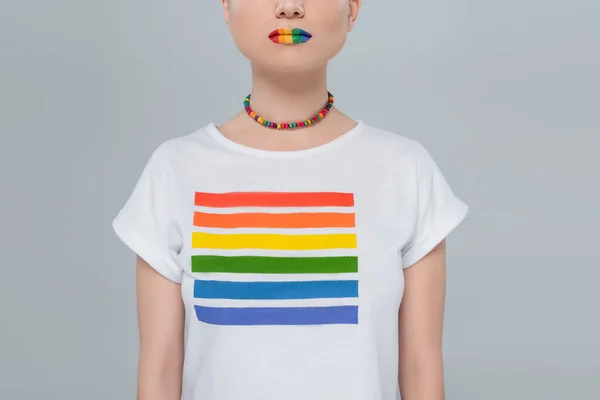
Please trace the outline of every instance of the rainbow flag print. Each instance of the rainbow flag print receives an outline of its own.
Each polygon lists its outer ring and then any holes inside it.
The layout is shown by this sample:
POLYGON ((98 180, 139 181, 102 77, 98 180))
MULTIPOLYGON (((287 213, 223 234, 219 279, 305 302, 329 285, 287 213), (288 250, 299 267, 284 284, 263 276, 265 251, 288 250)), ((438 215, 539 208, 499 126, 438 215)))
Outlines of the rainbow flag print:
POLYGON ((218 325, 311 325, 358 324, 358 299, 359 295, 357 242, 355 228, 354 197, 353 193, 327 192, 234 192, 218 193, 196 192, 194 198, 191 269, 195 277, 193 290, 195 311, 198 320, 204 323, 218 325))

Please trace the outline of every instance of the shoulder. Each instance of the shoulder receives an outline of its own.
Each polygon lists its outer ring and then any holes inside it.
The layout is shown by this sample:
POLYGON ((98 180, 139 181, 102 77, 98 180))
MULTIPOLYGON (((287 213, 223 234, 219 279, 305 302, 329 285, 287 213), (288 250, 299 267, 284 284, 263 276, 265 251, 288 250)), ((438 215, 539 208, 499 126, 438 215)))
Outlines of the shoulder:
POLYGON ((164 140, 157 145, 154 149, 150 160, 158 164, 172 164, 178 161, 185 161, 185 159, 190 157, 195 158, 205 149, 209 147, 213 144, 209 138, 206 125, 193 131, 181 134, 164 140))
POLYGON ((397 161, 403 161, 416 164, 427 163, 432 161, 431 155, 426 147, 418 140, 413 137, 409 134, 396 132, 380 128, 365 123, 363 135, 361 135, 361 145, 370 152, 376 152, 382 157, 390 157, 397 161))

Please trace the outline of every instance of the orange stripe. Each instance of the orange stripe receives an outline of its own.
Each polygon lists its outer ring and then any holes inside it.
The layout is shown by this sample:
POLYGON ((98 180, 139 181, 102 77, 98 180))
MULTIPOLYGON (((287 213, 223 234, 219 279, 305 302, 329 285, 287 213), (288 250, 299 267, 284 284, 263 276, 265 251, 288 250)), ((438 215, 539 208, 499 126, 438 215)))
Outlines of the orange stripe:
POLYGON ((334 206, 349 207, 354 206, 354 197, 352 193, 327 192, 239 192, 217 193, 195 192, 195 206, 218 207, 242 207, 247 206, 270 207, 315 207, 334 206))
POLYGON ((226 214, 214 214, 208 213, 194 212, 194 225, 200 227, 229 228, 247 227, 250 228, 317 228, 340 227, 355 227, 355 218, 353 213, 287 213, 283 214, 269 213, 248 213, 226 214))

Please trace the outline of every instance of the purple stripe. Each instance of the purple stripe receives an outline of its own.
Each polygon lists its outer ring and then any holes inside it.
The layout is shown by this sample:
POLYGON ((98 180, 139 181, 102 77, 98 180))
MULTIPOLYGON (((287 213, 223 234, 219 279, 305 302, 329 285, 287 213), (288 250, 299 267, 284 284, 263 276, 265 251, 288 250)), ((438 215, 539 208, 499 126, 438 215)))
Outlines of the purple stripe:
POLYGON ((198 320, 209 324, 218 325, 311 325, 336 324, 358 324, 358 306, 305 307, 258 308, 223 308, 207 307, 195 305, 195 309, 198 320))

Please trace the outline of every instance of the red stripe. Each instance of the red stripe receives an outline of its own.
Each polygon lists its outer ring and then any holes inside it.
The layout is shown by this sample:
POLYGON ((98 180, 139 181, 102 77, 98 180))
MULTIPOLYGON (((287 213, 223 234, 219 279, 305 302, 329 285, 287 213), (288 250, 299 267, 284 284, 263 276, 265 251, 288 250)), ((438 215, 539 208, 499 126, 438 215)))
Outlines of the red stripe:
POLYGON ((352 193, 326 192, 239 192, 217 193, 195 192, 195 206, 218 207, 243 207, 247 206, 266 207, 311 207, 334 206, 349 207, 354 206, 354 198, 352 193))

